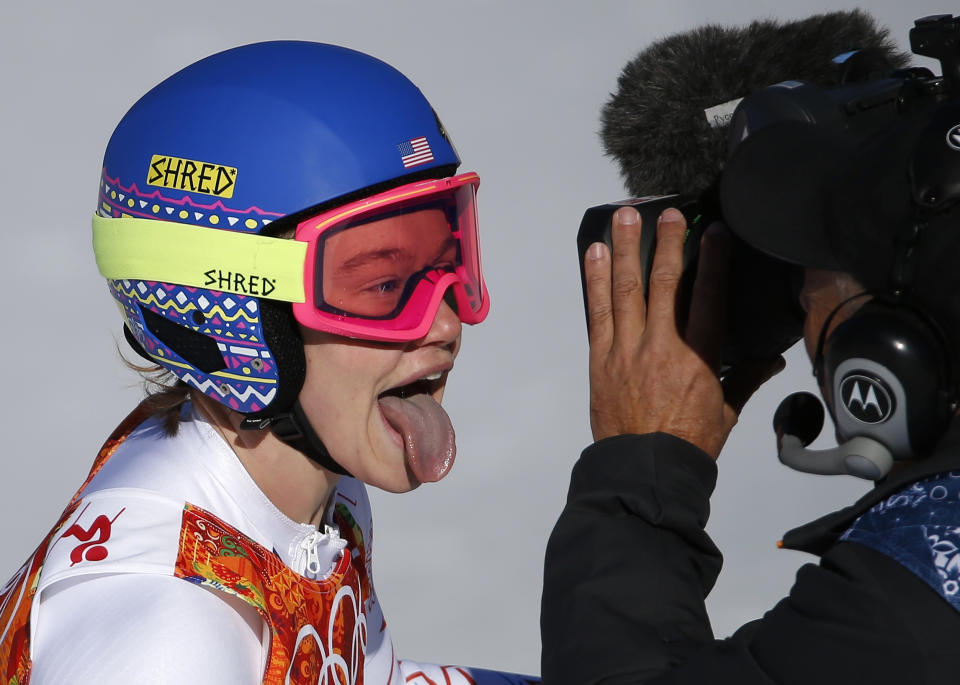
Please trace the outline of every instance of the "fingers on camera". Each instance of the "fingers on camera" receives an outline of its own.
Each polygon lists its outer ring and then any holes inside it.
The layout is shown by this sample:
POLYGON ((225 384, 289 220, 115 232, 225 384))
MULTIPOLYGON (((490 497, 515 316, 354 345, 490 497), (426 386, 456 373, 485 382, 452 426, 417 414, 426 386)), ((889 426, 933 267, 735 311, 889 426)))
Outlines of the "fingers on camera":
POLYGON ((716 223, 708 227, 701 240, 697 272, 694 283, 686 331, 688 343, 715 370, 719 370, 722 350, 717 341, 722 339, 725 313, 727 275, 729 266, 730 239, 727 229, 721 224, 716 223))
POLYGON ((645 317, 645 307, 643 287, 643 277, 640 259, 640 240, 642 228, 639 214, 633 207, 623 207, 615 213, 613 222, 612 275, 611 289, 613 314, 617 335, 637 336, 643 329, 645 317))
POLYGON ((649 283, 649 321, 674 328, 676 324, 675 312, 677 295, 680 284, 683 266, 683 247, 686 234, 686 222, 682 214, 677 209, 667 209, 661 214, 657 228, 657 246, 654 254, 649 283))
POLYGON ((613 315, 610 282, 610 253, 606 243, 594 243, 588 248, 584 264, 584 274, 587 297, 588 331, 591 350, 596 349, 600 343, 608 342, 613 332, 613 315))

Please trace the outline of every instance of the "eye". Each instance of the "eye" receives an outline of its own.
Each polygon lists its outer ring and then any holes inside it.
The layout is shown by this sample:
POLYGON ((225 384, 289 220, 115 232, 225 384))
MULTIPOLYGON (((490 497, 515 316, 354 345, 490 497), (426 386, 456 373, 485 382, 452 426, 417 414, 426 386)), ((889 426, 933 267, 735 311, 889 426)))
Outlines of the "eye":
POLYGON ((396 292, 400 287, 400 281, 397 279, 391 279, 374 284, 374 285, 367 289, 375 294, 390 294, 396 292))

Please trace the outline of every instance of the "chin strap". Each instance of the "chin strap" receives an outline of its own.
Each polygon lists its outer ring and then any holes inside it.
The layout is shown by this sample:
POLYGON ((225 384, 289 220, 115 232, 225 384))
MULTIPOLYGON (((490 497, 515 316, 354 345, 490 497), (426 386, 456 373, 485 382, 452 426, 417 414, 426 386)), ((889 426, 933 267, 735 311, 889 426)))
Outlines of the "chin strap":
POLYGON ((285 443, 302 453, 322 467, 337 474, 350 476, 350 473, 334 460, 320 438, 314 430, 305 414, 298 399, 288 411, 279 413, 273 417, 260 419, 252 418, 246 418, 241 424, 241 428, 257 430, 269 427, 275 436, 285 443))

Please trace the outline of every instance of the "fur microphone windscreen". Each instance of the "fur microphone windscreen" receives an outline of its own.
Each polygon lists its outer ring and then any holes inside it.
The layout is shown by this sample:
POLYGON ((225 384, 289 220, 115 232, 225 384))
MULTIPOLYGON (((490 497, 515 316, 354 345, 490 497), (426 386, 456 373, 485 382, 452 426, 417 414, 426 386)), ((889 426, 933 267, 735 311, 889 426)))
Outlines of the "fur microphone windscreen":
POLYGON ((656 41, 625 66, 618 80, 618 90, 603 108, 601 137, 607 154, 618 161, 627 190, 635 197, 679 192, 698 196, 715 181, 726 159, 729 116, 735 101, 757 90, 787 80, 804 80, 820 85, 831 85, 836 73, 833 57, 854 50, 878 49, 895 69, 908 65, 908 55, 897 50, 886 29, 880 27, 862 10, 815 15, 803 20, 782 23, 772 20, 756 21, 743 28, 708 25, 656 41))

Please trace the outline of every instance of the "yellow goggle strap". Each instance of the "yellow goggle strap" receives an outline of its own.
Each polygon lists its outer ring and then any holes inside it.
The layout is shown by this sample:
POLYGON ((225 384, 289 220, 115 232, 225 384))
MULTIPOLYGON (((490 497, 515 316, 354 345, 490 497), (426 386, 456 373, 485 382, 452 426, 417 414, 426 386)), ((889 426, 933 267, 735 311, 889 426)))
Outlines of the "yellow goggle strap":
POLYGON ((305 301, 304 274, 307 243, 297 241, 202 227, 188 224, 130 217, 110 218, 93 215, 93 243, 98 269, 105 278, 116 280, 132 279, 155 281, 298 303, 305 301))

